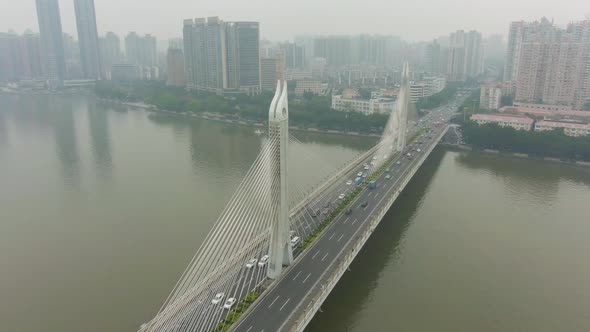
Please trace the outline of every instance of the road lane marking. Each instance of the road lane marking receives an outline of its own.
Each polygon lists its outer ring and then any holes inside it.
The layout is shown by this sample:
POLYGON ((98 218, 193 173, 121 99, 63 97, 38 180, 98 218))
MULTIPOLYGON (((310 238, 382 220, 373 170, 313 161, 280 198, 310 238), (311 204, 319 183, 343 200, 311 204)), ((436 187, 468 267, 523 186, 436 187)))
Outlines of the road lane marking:
POLYGON ((281 311, 286 305, 290 300, 290 298, 288 298, 286 302, 280 307, 279 311, 281 311))
POLYGON ((371 197, 373 193, 374 192, 370 192, 368 195, 368 197, 371 197))
POLYGON ((322 257, 321 261, 325 261, 324 260, 328 255, 328 253, 327 253, 322 257))
POLYGON ((310 277, 311 273, 309 273, 307 277, 304 279, 302 283, 305 283, 308 278, 310 277))
POLYGON ((346 218, 343 222, 343 224, 346 224, 350 218, 349 216, 348 218, 346 218))
POLYGON ((319 250, 316 252, 317 253, 313 255, 312 258, 313 259, 318 255, 320 251, 319 250))
POLYGON ((302 271, 299 271, 296 275, 292 280, 294 280, 299 276, 302 271))
POLYGON ((249 332, 253 327, 254 326, 250 326, 246 331, 247 332, 249 332))
POLYGON ((342 234, 337 241, 337 242, 341 242, 340 241, 342 238, 344 234, 342 234))
POLYGON ((270 309, 275 302, 277 301, 280 296, 280 295, 276 297, 274 301, 272 301, 272 302, 269 306, 268 308, 270 309))
POLYGON ((353 226, 358 220, 359 219, 355 219, 352 223, 353 226))
POLYGON ((329 238, 328 240, 330 240, 334 237, 335 233, 335 231, 329 238))

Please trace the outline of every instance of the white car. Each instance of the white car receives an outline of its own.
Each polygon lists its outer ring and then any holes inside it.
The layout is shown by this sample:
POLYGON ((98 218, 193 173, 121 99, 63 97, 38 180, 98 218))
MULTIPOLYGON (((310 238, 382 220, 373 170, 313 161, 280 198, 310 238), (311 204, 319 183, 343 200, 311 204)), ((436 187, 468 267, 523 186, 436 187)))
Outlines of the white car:
POLYGON ((340 199, 344 199, 345 195, 346 194, 341 194, 337 197, 340 199))
POLYGON ((420 150, 418 147, 417 152, 421 152, 421 148, 420 150))
POLYGON ((217 304, 221 302, 224 297, 224 293, 220 292, 222 293, 217 293, 213 299, 212 299, 211 303, 213 304, 217 304))
POLYGON ((260 261, 258 262, 258 266, 260 267, 264 267, 267 263, 269 259, 269 256, 267 255, 263 255, 265 256, 261 257, 260 261))
POLYGON ((250 259, 246 265, 246 268, 250 269, 251 268, 255 266, 257 262, 257 259, 255 258, 251 258, 253 259, 250 259))
POLYGON ((390 179, 391 177, 388 173, 385 177, 385 179, 390 179))
POLYGON ((402 162, 398 161, 397 160, 396 165, 400 165, 401 163, 402 162))
POLYGON ((364 170, 369 170, 369 166, 367 165, 368 166, 364 166, 364 170))
POLYGON ((374 155, 373 160, 376 160, 378 158, 375 156, 374 155))
POLYGON ((223 304, 223 309, 227 309, 227 310, 231 309, 237 300, 236 299, 236 298, 231 297, 233 298, 228 298, 224 305, 223 304))
POLYGON ((359 177, 361 177, 363 174, 363 172, 358 172, 357 175, 359 177))
MULTIPOLYGON (((348 180, 346 183, 346 185, 352 185, 353 181, 352 180, 348 180)), ((362 173, 361 174, 362 176, 362 173)))
POLYGON ((296 236, 291 239, 291 246, 294 247, 298 244, 299 244, 300 240, 300 237, 296 236))

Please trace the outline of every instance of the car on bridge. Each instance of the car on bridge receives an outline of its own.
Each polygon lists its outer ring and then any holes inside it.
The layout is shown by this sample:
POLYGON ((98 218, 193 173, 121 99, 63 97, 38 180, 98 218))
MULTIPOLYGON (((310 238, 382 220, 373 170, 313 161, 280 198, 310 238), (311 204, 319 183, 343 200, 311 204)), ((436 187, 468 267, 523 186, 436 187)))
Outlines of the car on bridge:
POLYGON ((300 237, 296 236, 291 239, 291 246, 294 247, 298 245, 300 241, 300 237))
POLYGON ((216 304, 220 303, 224 297, 224 293, 220 292, 219 294, 218 292, 212 300, 211 303, 215 305, 216 304))
POLYGON ((349 208, 345 211, 345 215, 350 215, 352 212, 352 210, 353 209, 349 208))
POLYGON ((246 268, 250 269, 251 268, 255 266, 256 266, 257 260, 258 262, 257 258, 253 258, 251 259, 250 259, 246 265, 246 268))
POLYGON ((223 306, 223 310, 224 309, 228 310, 231 309, 236 302, 237 300, 237 299, 233 297, 228 299, 227 300, 223 306))
POLYGON ((390 179, 391 177, 391 175, 387 174, 385 177, 385 179, 390 179))
POLYGON ((265 256, 261 257, 260 262, 259 260, 258 265, 259 267, 263 267, 268 263, 269 257, 269 255, 263 255, 265 256))
POLYGON ((361 206, 362 207, 364 208, 368 206, 368 202, 366 201, 362 203, 361 206))
POLYGON ((357 177, 362 177, 363 173, 364 172, 358 172, 357 175, 357 177))
POLYGON ((397 165, 401 165, 401 161, 397 161, 396 164, 397 165))
POLYGON ((342 200, 343 199, 345 198, 345 194, 343 193, 339 195, 338 198, 342 200))
POLYGON ((352 180, 348 180, 346 183, 346 185, 352 185, 353 181, 352 180))

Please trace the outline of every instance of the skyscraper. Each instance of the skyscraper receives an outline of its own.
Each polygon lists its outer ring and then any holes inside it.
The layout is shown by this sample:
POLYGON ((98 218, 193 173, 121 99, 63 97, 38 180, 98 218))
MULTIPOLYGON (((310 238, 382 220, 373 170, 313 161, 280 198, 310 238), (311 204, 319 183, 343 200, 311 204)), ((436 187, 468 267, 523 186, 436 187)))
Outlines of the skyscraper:
POLYGON ((113 64, 120 63, 122 60, 121 46, 119 37, 115 33, 111 32, 107 32, 106 36, 101 38, 99 44, 101 54, 101 58, 103 65, 103 69, 106 75, 106 77, 110 77, 111 67, 113 64))
POLYGON ((426 47, 425 58, 426 56, 426 70, 431 74, 435 75, 441 73, 441 49, 440 45, 436 39, 429 43, 426 47))
POLYGON ((260 68, 259 45, 259 22, 228 22, 226 26, 226 31, 227 35, 232 37, 227 38, 227 49, 228 55, 227 60, 229 69, 228 74, 228 88, 246 91, 250 94, 258 94, 260 91, 260 68))
POLYGON ((48 79, 51 87, 60 86, 66 76, 65 67, 62 29, 59 9, 58 0, 36 0, 36 6, 41 40, 42 60, 44 64, 46 78, 48 79))
POLYGON ((95 11, 94 0, 74 0, 75 12, 80 51, 80 56, 82 68, 82 73, 84 78, 97 79, 101 77, 102 73, 102 66, 100 53, 95 11))
POLYGON ((261 76, 260 74, 261 84, 261 89, 264 91, 273 91, 276 89, 277 81, 277 59, 273 57, 266 58, 260 58, 260 68, 261 76))
POLYGON ((460 81, 470 77, 474 77, 477 76, 483 72, 483 53, 482 38, 480 33, 476 31, 470 31, 466 33, 462 30, 458 30, 450 35, 449 51, 448 55, 447 76, 448 80, 453 81, 460 81))
POLYGON ((258 22, 225 22, 216 17, 210 17, 184 20, 183 31, 185 64, 187 87, 195 90, 208 91, 220 94, 227 90, 237 90, 251 93, 260 93, 259 30, 258 22))

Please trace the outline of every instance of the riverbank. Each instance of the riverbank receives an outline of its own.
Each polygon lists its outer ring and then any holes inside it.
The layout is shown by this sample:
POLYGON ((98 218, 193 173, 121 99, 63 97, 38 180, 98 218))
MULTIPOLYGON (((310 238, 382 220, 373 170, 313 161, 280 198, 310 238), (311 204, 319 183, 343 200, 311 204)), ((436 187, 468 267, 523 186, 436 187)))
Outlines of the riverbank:
MULTIPOLYGON (((237 125, 259 128, 267 128, 269 124, 265 121, 257 121, 245 119, 239 119, 231 118, 223 114, 211 112, 193 113, 164 110, 160 109, 154 105, 138 102, 124 102, 116 100, 102 98, 98 98, 98 102, 127 106, 145 110, 151 113, 192 118, 197 118, 237 125)), ((381 136, 381 133, 365 133, 353 131, 346 131, 327 129, 313 128, 306 128, 299 126, 289 126, 290 130, 316 133, 362 137, 370 137, 377 138, 381 136)))
POLYGON ((590 162, 582 161, 566 160, 562 160, 558 158, 536 156, 524 153, 510 152, 493 149, 478 149, 468 145, 460 145, 441 143, 438 145, 448 150, 460 152, 478 152, 488 154, 499 155, 513 158, 522 159, 527 159, 546 162, 563 164, 575 166, 588 167, 590 168, 590 162))

